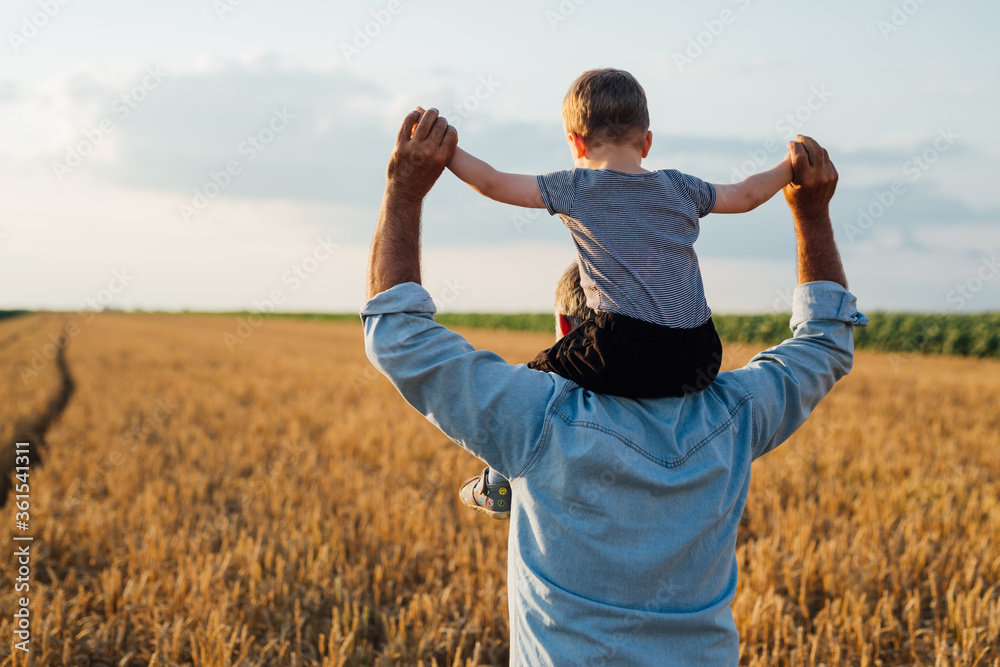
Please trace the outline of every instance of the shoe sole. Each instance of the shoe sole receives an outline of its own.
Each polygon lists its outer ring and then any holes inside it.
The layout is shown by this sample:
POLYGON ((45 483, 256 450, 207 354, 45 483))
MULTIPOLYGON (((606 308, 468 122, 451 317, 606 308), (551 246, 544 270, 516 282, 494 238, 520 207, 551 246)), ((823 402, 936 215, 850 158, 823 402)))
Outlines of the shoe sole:
POLYGON ((471 507, 485 514, 491 518, 495 520, 510 520, 510 512, 497 512, 489 510, 486 508, 478 506, 471 506, 467 504, 465 505, 471 507))

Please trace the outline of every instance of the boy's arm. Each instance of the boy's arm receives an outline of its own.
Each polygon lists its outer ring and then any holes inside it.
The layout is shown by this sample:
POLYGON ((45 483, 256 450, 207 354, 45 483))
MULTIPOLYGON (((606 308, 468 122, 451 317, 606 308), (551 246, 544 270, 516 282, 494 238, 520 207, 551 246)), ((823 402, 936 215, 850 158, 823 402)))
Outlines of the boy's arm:
POLYGON ((545 208, 537 181, 536 176, 506 173, 498 171, 485 162, 458 147, 448 167, 453 173, 478 192, 496 201, 522 207, 533 208, 545 208))
POLYGON ((785 159, 776 166, 768 170, 748 177, 738 183, 730 184, 713 184, 716 190, 716 203, 712 213, 741 213, 750 211, 767 201, 792 181, 792 169, 790 156, 786 155, 785 159))

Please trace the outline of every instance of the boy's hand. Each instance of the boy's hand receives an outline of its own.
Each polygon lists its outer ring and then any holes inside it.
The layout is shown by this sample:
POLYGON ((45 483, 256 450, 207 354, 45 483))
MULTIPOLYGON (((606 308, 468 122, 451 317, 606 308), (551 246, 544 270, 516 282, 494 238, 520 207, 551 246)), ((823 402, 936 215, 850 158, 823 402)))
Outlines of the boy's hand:
POLYGON ((453 156, 457 143, 457 131, 434 109, 424 110, 419 107, 405 117, 387 168, 387 189, 392 189, 394 193, 414 201, 422 201, 453 156))
POLYGON ((792 171, 792 182, 783 188, 784 197, 797 220, 809 220, 828 215, 828 205, 835 191, 839 176, 826 150, 810 137, 798 135, 795 141, 788 142, 788 155, 791 161, 792 171))

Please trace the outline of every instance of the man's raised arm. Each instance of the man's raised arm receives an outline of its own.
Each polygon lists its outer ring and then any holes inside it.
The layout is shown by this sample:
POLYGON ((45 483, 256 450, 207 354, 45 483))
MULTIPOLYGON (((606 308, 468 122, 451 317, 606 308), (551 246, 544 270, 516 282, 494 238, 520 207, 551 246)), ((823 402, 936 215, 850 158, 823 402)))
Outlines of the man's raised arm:
POLYGON ((433 110, 416 110, 404 118, 387 171, 387 183, 372 244, 368 270, 368 302, 361 313, 368 359, 393 383, 405 400, 448 436, 506 476, 515 479, 528 464, 543 427, 546 409, 556 392, 555 377, 520 366, 511 366, 493 352, 475 350, 465 339, 434 322, 435 305, 420 283, 420 214, 424 198, 454 154, 458 134, 433 110))
POLYGON ((829 203, 834 194, 839 176, 826 150, 811 138, 799 135, 796 141, 789 143, 789 152, 792 159, 793 181, 783 189, 786 200, 792 212, 797 240, 798 284, 822 281, 835 282, 848 289, 847 279, 835 241, 829 210, 829 203))
POLYGON ((398 284, 409 282, 420 283, 420 219, 423 199, 451 160, 457 146, 458 134, 435 109, 423 110, 418 108, 405 117, 387 168, 387 180, 380 213, 371 247, 368 271, 367 294, 368 299, 398 284))
POLYGON ((847 289, 847 279, 834 239, 829 204, 837 185, 838 174, 826 151, 812 139, 801 135, 788 145, 792 160, 793 182, 784 188, 785 197, 793 215, 797 244, 798 286, 794 292, 791 324, 794 337, 755 356, 747 366, 733 372, 753 396, 756 431, 753 451, 755 458, 776 447, 798 429, 823 397, 827 395, 837 380, 850 372, 853 362, 853 327, 867 325, 867 318, 857 311, 855 298, 847 289))

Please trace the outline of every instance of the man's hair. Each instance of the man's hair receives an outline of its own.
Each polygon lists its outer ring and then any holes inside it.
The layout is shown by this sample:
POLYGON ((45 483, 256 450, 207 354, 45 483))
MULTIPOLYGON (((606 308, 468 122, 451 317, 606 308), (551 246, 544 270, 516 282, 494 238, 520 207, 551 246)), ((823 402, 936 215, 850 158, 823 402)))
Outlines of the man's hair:
POLYGON ((640 147, 650 126, 645 91, 631 74, 622 70, 607 68, 587 71, 574 81, 563 101, 562 112, 565 131, 578 133, 589 146, 596 146, 606 141, 618 144, 636 142, 640 147))
POLYGON ((555 298, 556 309, 558 313, 566 316, 574 327, 578 325, 585 320, 594 316, 594 311, 587 306, 585 294, 580 282, 579 265, 575 262, 564 271, 557 284, 555 298))

